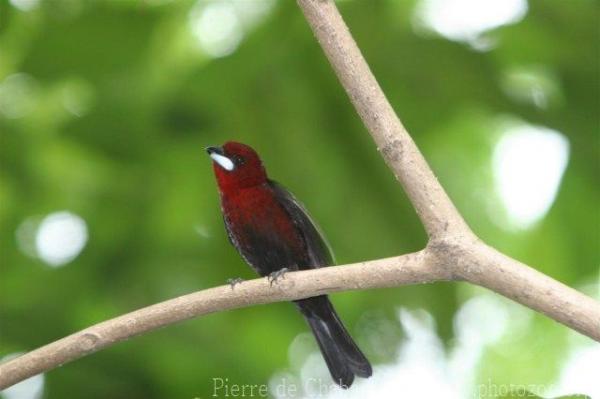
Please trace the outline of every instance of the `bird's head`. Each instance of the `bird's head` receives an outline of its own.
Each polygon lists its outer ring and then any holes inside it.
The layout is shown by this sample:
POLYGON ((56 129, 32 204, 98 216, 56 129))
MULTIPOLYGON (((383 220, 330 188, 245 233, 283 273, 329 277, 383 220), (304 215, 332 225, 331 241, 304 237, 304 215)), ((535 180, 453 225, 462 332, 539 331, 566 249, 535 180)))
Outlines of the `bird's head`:
POLYGON ((265 183, 267 180, 266 172, 258 155, 255 150, 244 144, 230 141, 225 143, 222 147, 207 147, 206 150, 213 161, 213 166, 219 187, 221 191, 235 189, 251 187, 265 183))

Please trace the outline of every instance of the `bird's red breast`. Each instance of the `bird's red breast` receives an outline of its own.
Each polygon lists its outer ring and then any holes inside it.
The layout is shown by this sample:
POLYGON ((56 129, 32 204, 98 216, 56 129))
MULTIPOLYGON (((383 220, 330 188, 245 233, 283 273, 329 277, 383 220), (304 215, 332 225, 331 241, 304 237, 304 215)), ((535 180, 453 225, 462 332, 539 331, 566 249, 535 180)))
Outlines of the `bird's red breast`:
POLYGON ((285 242, 291 255, 299 261, 304 258, 305 249, 303 240, 293 220, 278 201, 269 185, 264 184, 239 190, 235 192, 225 192, 221 194, 222 210, 231 233, 232 233, 242 246, 256 245, 254 238, 260 237, 268 241, 270 236, 274 240, 285 242))

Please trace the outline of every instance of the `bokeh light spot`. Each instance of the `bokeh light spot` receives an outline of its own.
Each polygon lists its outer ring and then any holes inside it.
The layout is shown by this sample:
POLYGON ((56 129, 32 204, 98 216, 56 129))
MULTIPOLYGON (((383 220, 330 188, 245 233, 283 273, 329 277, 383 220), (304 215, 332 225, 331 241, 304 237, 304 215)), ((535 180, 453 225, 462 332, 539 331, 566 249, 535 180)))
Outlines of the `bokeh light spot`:
POLYGON ((37 101, 36 90, 36 81, 30 76, 23 73, 18 73, 7 76, 0 84, 0 115, 12 119, 19 118, 25 116, 32 111, 37 101))
POLYGON ((508 214, 508 227, 514 227, 524 229, 530 227, 545 216, 555 199, 569 156, 569 143, 564 135, 554 130, 543 127, 524 124, 507 127, 494 149, 493 164, 494 184, 508 214))
POLYGON ((470 43, 473 47, 483 50, 489 48, 489 43, 482 39, 482 35, 487 31, 501 26, 518 22, 526 15, 528 7, 527 0, 490 0, 486 1, 474 0, 422 0, 415 9, 414 22, 417 28, 424 28, 435 32, 451 40, 470 43))
POLYGON ((210 2, 198 2, 196 6, 192 9, 190 16, 190 21, 192 32, 197 40, 200 47, 207 55, 216 58, 227 56, 235 51, 243 38, 243 33, 239 18, 233 5, 227 1, 214 1, 210 2))
POLYGON ((256 0, 252 1, 240 0, 199 0, 191 10, 189 16, 190 29, 201 50, 210 57, 217 58, 228 56, 236 50, 250 28, 262 20, 274 6, 274 0, 256 0))
POLYGON ((12 5, 16 8, 22 11, 30 11, 37 7, 39 3, 39 0, 9 0, 9 3, 12 5))
POLYGON ((87 226, 84 220, 80 217, 70 212, 64 211, 60 211, 49 215, 43 219, 38 228, 35 239, 35 245, 38 257, 49 265, 54 267, 63 265, 73 260, 82 250, 87 242, 88 236, 87 226))
POLYGON ((531 104, 541 109, 545 109, 552 105, 557 103, 562 97, 558 79, 549 69, 543 66, 535 65, 512 67, 504 73, 500 83, 503 90, 510 98, 519 103, 531 104))
POLYGON ((600 387, 597 376, 592 372, 581 372, 589 370, 597 370, 598 364, 600 364, 600 345, 592 343, 587 344, 573 349, 565 359, 558 384, 554 385, 552 392, 547 393, 553 397, 568 395, 575 393, 584 393, 588 395, 592 398, 600 398, 600 387))

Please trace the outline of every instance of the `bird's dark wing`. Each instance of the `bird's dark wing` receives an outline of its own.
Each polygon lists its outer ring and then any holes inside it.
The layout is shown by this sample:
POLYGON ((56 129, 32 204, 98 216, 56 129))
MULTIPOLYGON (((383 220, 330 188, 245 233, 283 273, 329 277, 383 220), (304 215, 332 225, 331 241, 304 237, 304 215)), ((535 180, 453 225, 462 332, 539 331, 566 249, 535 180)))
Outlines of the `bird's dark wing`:
POLYGON ((235 247, 239 251, 237 242, 231 231, 228 220, 225 216, 224 214, 223 216, 223 220, 226 230, 228 240, 231 245, 235 247))
POLYGON ((273 191, 278 201, 293 220, 301 233, 306 245, 311 268, 335 264, 332 252, 322 233, 314 221, 312 220, 304 206, 286 189, 278 183, 272 180, 268 180, 269 185, 273 191))

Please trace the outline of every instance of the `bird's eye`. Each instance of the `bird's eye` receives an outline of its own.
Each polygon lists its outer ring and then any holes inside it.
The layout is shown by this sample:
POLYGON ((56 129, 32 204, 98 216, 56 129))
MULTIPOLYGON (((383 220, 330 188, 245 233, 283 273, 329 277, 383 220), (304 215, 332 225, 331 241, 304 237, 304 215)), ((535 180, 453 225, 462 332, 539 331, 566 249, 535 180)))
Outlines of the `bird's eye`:
POLYGON ((245 159, 241 156, 239 155, 235 155, 233 158, 236 165, 240 166, 244 164, 245 163, 245 159))

